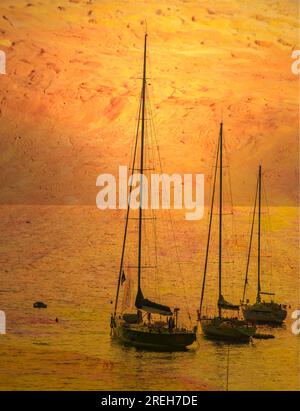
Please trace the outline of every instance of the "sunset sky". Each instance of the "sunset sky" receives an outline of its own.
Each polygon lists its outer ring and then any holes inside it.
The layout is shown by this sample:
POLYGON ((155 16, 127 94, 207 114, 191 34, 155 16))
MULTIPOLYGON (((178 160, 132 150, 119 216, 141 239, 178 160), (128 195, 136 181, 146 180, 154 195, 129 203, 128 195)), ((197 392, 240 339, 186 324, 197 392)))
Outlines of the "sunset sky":
POLYGON ((272 205, 295 205, 298 194, 298 77, 291 72, 292 51, 299 48, 297 35, 298 21, 298 2, 293 0, 269 1, 149 1, 145 2, 125 1, 68 0, 16 1, 2 0, 0 7, 0 49, 7 53, 7 74, 0 77, 0 201, 4 204, 95 204, 97 175, 104 172, 117 173, 119 165, 127 165, 136 120, 142 63, 143 41, 146 19, 149 38, 149 53, 151 96, 164 169, 168 172, 205 172, 207 183, 213 159, 220 120, 224 120, 224 131, 236 203, 252 202, 258 163, 262 162, 272 205))

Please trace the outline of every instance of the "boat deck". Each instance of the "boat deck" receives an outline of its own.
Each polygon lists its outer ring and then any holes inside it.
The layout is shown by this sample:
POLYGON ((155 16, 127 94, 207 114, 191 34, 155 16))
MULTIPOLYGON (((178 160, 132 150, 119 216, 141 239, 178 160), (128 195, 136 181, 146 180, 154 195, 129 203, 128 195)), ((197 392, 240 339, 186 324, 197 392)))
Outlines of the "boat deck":
POLYGON ((182 328, 174 328, 173 330, 169 330, 168 327, 158 327, 154 325, 150 326, 149 325, 140 323, 136 324, 129 324, 124 321, 120 321, 118 324, 126 329, 129 329, 136 332, 144 333, 163 334, 180 334, 184 335, 193 333, 193 331, 182 328))

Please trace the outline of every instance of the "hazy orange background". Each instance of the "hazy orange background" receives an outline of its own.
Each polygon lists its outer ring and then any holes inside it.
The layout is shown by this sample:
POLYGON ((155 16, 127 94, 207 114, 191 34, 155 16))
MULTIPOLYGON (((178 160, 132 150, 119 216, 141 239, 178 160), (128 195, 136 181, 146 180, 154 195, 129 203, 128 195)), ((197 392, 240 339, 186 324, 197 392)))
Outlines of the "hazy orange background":
POLYGON ((97 191, 95 184, 98 174, 105 172, 116 172, 119 165, 128 163, 140 88, 143 40, 146 18, 149 35, 149 59, 151 66, 152 98, 165 172, 209 172, 218 131, 218 123, 223 116, 236 203, 252 203, 257 163, 262 160, 272 205, 296 205, 298 196, 298 77, 291 72, 292 50, 297 49, 298 1, 232 1, 86 1, 72 0, 14 1, 2 0, 0 7, 0 49, 7 52, 7 75, 0 76, 0 202, 5 203, 25 203, 94 204, 97 191))
MULTIPOLYGON (((285 327, 271 331, 277 336, 274 340, 258 341, 246 347, 232 347, 230 355, 230 389, 299 389, 299 346, 297 337, 291 334, 291 312, 298 308, 299 249, 298 180, 298 107, 299 77, 291 73, 292 51, 298 48, 298 0, 135 1, 83 0, 0 0, 0 50, 7 52, 7 75, 0 75, 0 250, 1 257, 0 308, 7 313, 7 333, 1 340, 0 389, 202 389, 206 387, 224 389, 226 378, 227 348, 212 344, 199 336, 199 350, 173 357, 126 351, 109 337, 109 321, 117 282, 123 231, 123 211, 99 211, 95 206, 97 176, 104 172, 117 173, 119 165, 128 165, 135 125, 141 82, 143 43, 146 18, 149 38, 150 89, 164 171, 172 173, 205 172, 207 197, 220 120, 224 119, 224 132, 232 179, 234 205, 251 206, 237 208, 237 243, 234 249, 235 266, 224 264, 224 297, 238 303, 242 293, 258 162, 262 162, 267 191, 271 206, 273 277, 268 254, 263 267, 263 285, 269 285, 270 276, 277 301, 291 305, 285 327), (48 303, 47 310, 34 310, 32 303, 39 300, 48 303)), ((198 308, 207 237, 207 216, 200 222, 185 221, 182 213, 173 213, 182 275, 174 275, 174 244, 161 229, 159 256, 163 262, 159 285, 166 304, 178 304, 184 310, 187 296, 194 322, 198 308)), ((217 243, 216 225, 214 225, 207 298, 215 310, 217 243)), ((256 259, 249 269, 249 298, 254 301, 256 293, 256 259)), ((127 270, 125 276, 135 278, 136 272, 127 270)), ((224 235, 231 236, 224 223, 224 235)))

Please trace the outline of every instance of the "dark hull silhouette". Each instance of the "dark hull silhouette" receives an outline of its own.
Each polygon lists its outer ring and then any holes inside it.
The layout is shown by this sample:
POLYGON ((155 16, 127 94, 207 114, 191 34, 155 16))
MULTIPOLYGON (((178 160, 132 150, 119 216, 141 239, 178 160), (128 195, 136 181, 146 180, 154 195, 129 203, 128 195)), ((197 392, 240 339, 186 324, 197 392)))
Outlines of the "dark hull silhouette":
POLYGON ((113 335, 121 342, 126 345, 136 346, 135 347, 149 350, 170 351, 177 351, 184 350, 196 340, 196 333, 191 331, 175 330, 171 332, 167 329, 148 329, 148 327, 143 325, 131 325, 123 323, 119 323, 113 329, 113 335))
POLYGON ((278 304, 274 303, 260 303, 258 304, 248 305, 243 308, 243 313, 246 320, 249 321, 265 324, 282 324, 285 319, 287 315, 287 311, 278 304))
POLYGON ((243 321, 228 319, 215 318, 211 320, 206 320, 201 323, 204 336, 210 339, 221 340, 236 342, 248 342, 255 333, 257 328, 249 325, 243 321))

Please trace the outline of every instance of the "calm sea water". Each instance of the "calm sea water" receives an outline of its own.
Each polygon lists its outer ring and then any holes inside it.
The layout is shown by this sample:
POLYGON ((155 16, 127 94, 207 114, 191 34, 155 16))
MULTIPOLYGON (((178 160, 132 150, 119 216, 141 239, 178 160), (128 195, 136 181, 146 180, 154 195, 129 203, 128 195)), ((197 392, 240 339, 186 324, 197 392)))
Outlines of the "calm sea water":
MULTIPOLYGON (((121 346, 110 338, 109 319, 112 308, 111 301, 114 298, 124 217, 120 212, 101 212, 94 207, 64 206, 1 206, 0 211, 1 237, 0 242, 0 309, 6 311, 7 323, 7 335, 0 335, 0 389, 19 390, 110 389, 114 390, 213 389, 224 390, 226 385, 227 344, 206 341, 200 333, 197 343, 186 353, 151 353, 121 346), (32 303, 39 300, 49 304, 46 310, 32 309, 32 303)), ((266 330, 275 334, 275 340, 256 340, 246 345, 231 345, 229 351, 229 390, 299 390, 299 338, 291 333, 291 312, 298 307, 298 210, 290 208, 277 208, 272 210, 272 256, 273 264, 272 285, 280 301, 291 305, 285 327, 266 330)), ((166 268, 161 281, 162 291, 167 303, 182 306, 182 320, 186 321, 184 310, 187 304, 194 320, 199 301, 201 273, 205 251, 207 221, 189 222, 178 216, 173 221, 182 264, 182 278, 172 276, 172 270, 166 268)), ((226 296, 238 301, 241 297, 249 224, 249 211, 243 210, 238 213, 238 244, 240 256, 236 263, 236 273, 227 280, 226 296)), ((208 281, 208 299, 213 307, 216 283, 212 274, 208 281)), ((174 258, 167 242, 168 250, 160 255, 168 260, 174 258)), ((255 294, 255 279, 251 276, 250 298, 255 294)), ((215 262, 211 264, 213 272, 215 262)))

